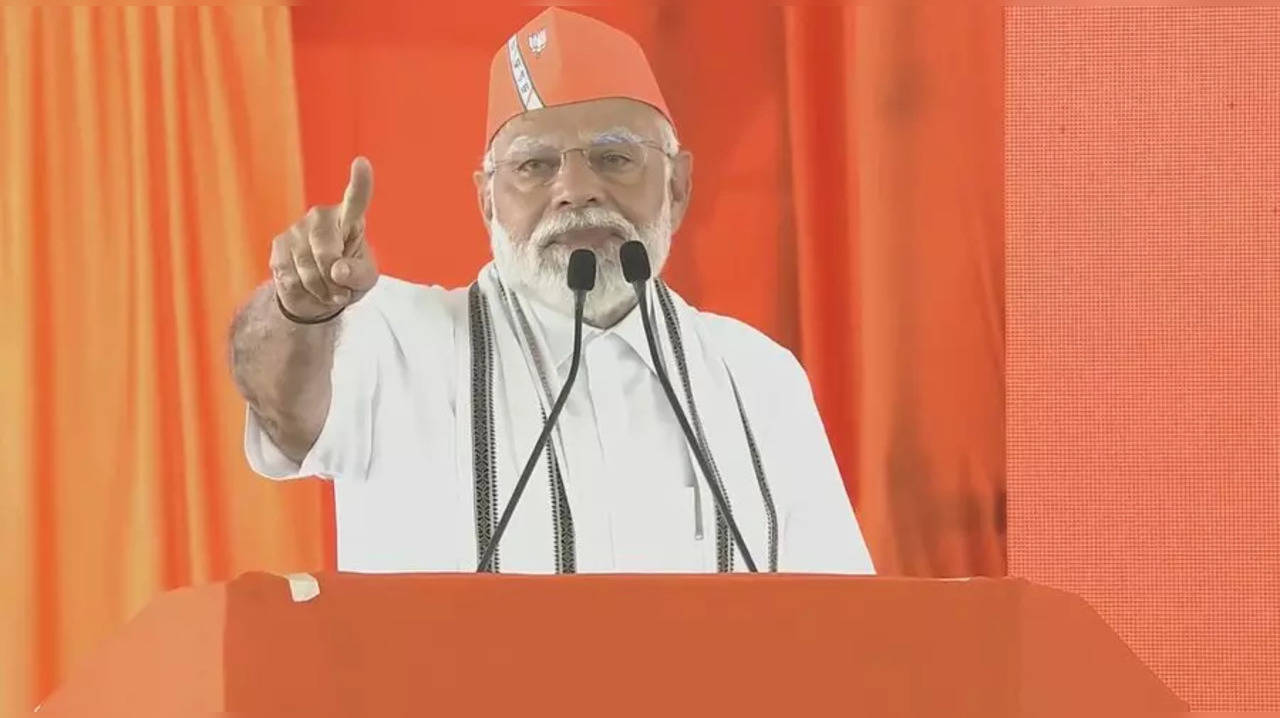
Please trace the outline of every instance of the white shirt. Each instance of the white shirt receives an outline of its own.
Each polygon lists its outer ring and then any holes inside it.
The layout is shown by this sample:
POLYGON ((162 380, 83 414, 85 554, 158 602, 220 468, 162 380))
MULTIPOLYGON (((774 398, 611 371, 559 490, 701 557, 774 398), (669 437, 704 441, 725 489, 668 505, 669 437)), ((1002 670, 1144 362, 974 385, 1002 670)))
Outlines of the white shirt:
MULTIPOLYGON (((468 351, 466 290, 422 286, 383 276, 373 290, 344 313, 334 358, 332 402, 321 436, 300 465, 283 456, 249 410, 244 447, 252 469, 272 479, 316 475, 334 479, 339 568, 348 572, 474 571, 476 560, 471 476, 457 476, 455 425, 459 420, 454 399, 458 381, 470 382, 457 356, 468 351)), ((690 461, 685 440, 653 369, 638 311, 606 330, 584 327, 582 364, 558 424, 568 464, 577 469, 565 476, 576 538, 578 572, 707 572, 715 570, 715 520, 705 521, 712 498, 690 461)), ((733 355, 752 365, 739 382, 746 404, 754 391, 771 389, 766 411, 748 412, 761 453, 771 469, 770 480, 779 518, 779 571, 873 573, 872 565, 839 477, 804 374, 788 352, 740 322, 700 312, 749 347, 733 355), (797 457, 807 460, 814 454, 821 470, 798 466, 797 457), (778 392, 790 379, 803 385, 778 392), (790 455, 801 446, 808 453, 790 455)), ((562 381, 567 372, 572 348, 572 320, 533 302, 527 303, 562 381)), ((504 553, 518 537, 514 522, 500 544, 504 553)), ((752 548, 757 564, 764 565, 763 547, 752 548)), ((518 449, 522 459, 531 447, 518 449)))

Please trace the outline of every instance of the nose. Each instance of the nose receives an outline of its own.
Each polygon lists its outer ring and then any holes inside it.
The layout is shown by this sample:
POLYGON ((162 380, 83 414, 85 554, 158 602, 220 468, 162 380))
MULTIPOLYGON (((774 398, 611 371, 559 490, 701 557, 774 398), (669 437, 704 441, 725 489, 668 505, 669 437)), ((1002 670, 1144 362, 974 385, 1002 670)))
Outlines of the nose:
POLYGON ((557 209, 572 209, 597 206, 603 204, 604 190, 601 178, 591 167, 583 151, 571 151, 565 153, 560 171, 553 180, 552 191, 553 206, 557 209))

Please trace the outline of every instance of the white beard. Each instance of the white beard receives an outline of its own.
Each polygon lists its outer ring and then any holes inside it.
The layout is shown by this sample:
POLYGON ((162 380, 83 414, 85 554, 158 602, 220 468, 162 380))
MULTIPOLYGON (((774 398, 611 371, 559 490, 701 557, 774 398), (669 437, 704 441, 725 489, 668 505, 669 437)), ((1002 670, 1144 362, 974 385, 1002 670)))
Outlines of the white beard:
POLYGON ((573 316, 574 298, 565 281, 571 247, 548 243, 554 236, 573 229, 604 228, 616 231, 623 238, 611 240, 604 252, 596 252, 597 270, 595 288, 587 294, 584 306, 584 318, 587 323, 600 328, 609 326, 623 317, 636 302, 634 291, 623 276, 617 252, 625 241, 636 240, 645 245, 655 277, 660 272, 668 256, 671 242, 671 204, 669 194, 664 200, 658 217, 651 223, 638 228, 614 210, 592 207, 555 214, 541 221, 528 238, 514 238, 497 216, 496 204, 489 230, 494 261, 503 280, 537 301, 568 316, 573 316))

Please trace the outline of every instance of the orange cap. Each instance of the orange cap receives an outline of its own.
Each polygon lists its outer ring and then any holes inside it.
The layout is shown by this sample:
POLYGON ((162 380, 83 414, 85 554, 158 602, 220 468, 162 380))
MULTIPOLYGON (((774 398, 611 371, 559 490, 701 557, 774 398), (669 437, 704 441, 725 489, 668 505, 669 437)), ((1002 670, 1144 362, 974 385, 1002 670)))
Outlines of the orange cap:
POLYGON ((650 104, 670 120, 670 114, 642 49, 632 37, 600 21, 583 15, 552 7, 542 12, 513 35, 496 54, 491 64, 486 132, 488 142, 509 119, 530 110, 608 97, 626 97, 650 104))

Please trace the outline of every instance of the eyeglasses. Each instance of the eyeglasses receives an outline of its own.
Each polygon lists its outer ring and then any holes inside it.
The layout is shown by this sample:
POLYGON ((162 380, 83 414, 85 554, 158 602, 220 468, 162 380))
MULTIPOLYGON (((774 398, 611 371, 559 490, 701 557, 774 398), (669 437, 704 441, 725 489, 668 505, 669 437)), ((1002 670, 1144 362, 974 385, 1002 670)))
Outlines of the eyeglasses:
POLYGON ((548 148, 516 153, 506 159, 494 164, 494 172, 503 172, 521 191, 529 191, 549 185, 559 173, 564 163, 564 158, 571 152, 582 152, 590 168, 602 179, 620 185, 633 185, 641 179, 646 165, 647 149, 652 148, 671 159, 660 144, 648 141, 620 141, 561 149, 548 148))

